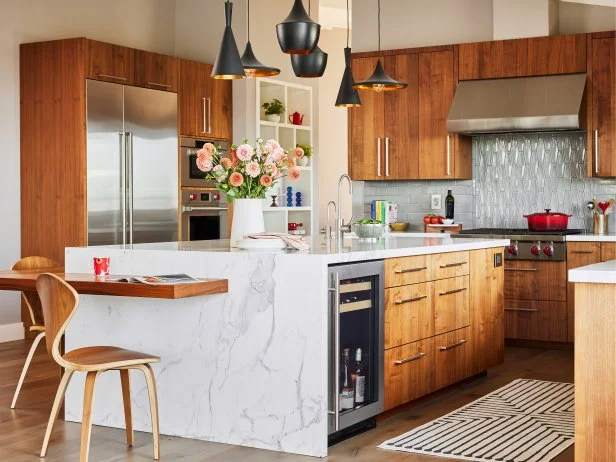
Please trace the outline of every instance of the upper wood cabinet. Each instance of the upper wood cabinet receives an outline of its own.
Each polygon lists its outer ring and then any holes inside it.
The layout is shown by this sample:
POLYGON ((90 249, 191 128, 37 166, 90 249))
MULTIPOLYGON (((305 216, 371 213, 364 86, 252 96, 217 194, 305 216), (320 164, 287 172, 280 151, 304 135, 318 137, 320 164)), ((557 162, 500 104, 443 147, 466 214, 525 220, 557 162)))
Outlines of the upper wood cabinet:
POLYGON ((92 79, 101 80, 129 85, 134 85, 134 60, 135 50, 124 46, 110 44, 98 41, 88 40, 88 60, 86 77, 92 79))
POLYGON ((586 88, 589 93, 588 148, 592 175, 598 177, 616 177, 616 38, 613 32, 594 34, 589 39, 588 79, 589 83, 586 88))
POLYGON ((137 86, 150 88, 158 90, 177 92, 179 80, 179 60, 175 57, 139 50, 135 50, 135 74, 134 79, 137 86))
POLYGON ((212 65, 186 60, 180 60, 179 114, 179 131, 180 135, 225 139, 230 140, 232 136, 231 130, 232 122, 232 89, 230 81, 211 79, 212 65))
POLYGON ((468 80, 573 73, 586 72, 586 34, 541 37, 533 38, 459 44, 459 80, 468 80))

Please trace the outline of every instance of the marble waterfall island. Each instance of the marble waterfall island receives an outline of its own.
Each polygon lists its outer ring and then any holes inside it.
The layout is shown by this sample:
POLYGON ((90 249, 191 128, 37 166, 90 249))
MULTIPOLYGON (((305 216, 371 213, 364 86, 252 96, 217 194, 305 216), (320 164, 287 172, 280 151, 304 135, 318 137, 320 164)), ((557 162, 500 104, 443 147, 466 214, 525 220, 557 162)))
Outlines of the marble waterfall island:
MULTIPOLYGON (((92 345, 112 345, 159 355, 163 360, 153 365, 158 387, 161 434, 323 457, 327 455, 328 417, 328 265, 405 256, 499 247, 509 244, 507 240, 462 239, 424 236, 420 237, 394 237, 370 243, 349 239, 339 251, 334 243, 326 245, 315 240, 310 251, 250 251, 229 250, 228 241, 183 242, 79 248, 66 248, 66 271, 88 273, 91 257, 110 256, 112 274, 139 275, 186 273, 194 277, 229 279, 228 293, 175 300, 167 300, 81 295, 79 308, 66 332, 66 350, 92 345)), ((110 372, 101 376, 96 384, 93 424, 125 428, 118 373, 110 372)), ((134 429, 149 432, 151 427, 145 382, 140 374, 132 373, 134 429)), ((84 375, 75 373, 66 395, 66 420, 81 422, 84 375)))

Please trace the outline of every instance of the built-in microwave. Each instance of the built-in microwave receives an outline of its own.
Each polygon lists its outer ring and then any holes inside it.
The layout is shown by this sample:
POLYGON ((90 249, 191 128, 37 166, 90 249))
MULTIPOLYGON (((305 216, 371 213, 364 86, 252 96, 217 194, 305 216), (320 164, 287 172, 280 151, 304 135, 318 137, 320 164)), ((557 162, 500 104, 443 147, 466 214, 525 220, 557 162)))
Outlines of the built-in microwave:
POLYGON ((182 137, 180 141, 180 154, 181 164, 180 168, 181 172, 180 179, 180 183, 182 187, 201 188, 215 188, 214 182, 209 182, 205 180, 205 173, 198 169, 197 162, 198 151, 202 148, 205 143, 211 143, 215 145, 218 151, 220 151, 223 157, 227 157, 228 147, 228 143, 224 141, 201 139, 182 137))

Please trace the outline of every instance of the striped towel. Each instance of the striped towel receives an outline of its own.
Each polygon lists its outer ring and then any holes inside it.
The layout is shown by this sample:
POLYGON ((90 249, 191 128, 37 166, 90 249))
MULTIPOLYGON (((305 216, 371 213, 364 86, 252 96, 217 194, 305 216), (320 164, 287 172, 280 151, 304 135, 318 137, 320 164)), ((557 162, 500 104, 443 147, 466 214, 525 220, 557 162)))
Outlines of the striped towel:
POLYGON ((298 235, 292 235, 285 233, 265 232, 246 235, 245 237, 248 239, 280 239, 284 242, 289 246, 297 250, 308 250, 310 247, 303 237, 298 235))

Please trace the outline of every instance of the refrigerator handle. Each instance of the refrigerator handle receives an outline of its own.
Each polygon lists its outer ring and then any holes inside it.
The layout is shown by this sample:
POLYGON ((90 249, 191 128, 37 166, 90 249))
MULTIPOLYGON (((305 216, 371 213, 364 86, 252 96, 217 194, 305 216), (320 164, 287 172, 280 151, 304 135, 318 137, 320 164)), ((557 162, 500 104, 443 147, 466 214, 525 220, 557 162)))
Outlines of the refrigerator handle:
POLYGON ((127 132, 127 146, 128 150, 127 161, 127 166, 128 204, 128 220, 129 242, 131 245, 134 243, 133 234, 133 213, 134 209, 133 202, 133 178, 134 174, 133 169, 133 132, 127 132))
POLYGON ((339 431, 340 427, 340 404, 339 400, 340 380, 340 273, 332 273, 333 282, 333 287, 329 288, 329 291, 333 293, 333 298, 334 298, 332 306, 334 338, 333 340, 334 344, 333 348, 334 358, 334 391, 333 395, 334 399, 333 406, 333 410, 329 410, 329 414, 333 414, 334 418, 334 431, 339 431))
POLYGON ((122 231, 122 244, 126 246, 126 217, 127 195, 127 185, 126 178, 127 174, 126 169, 126 141, 124 132, 119 132, 120 154, 120 191, 122 231))

